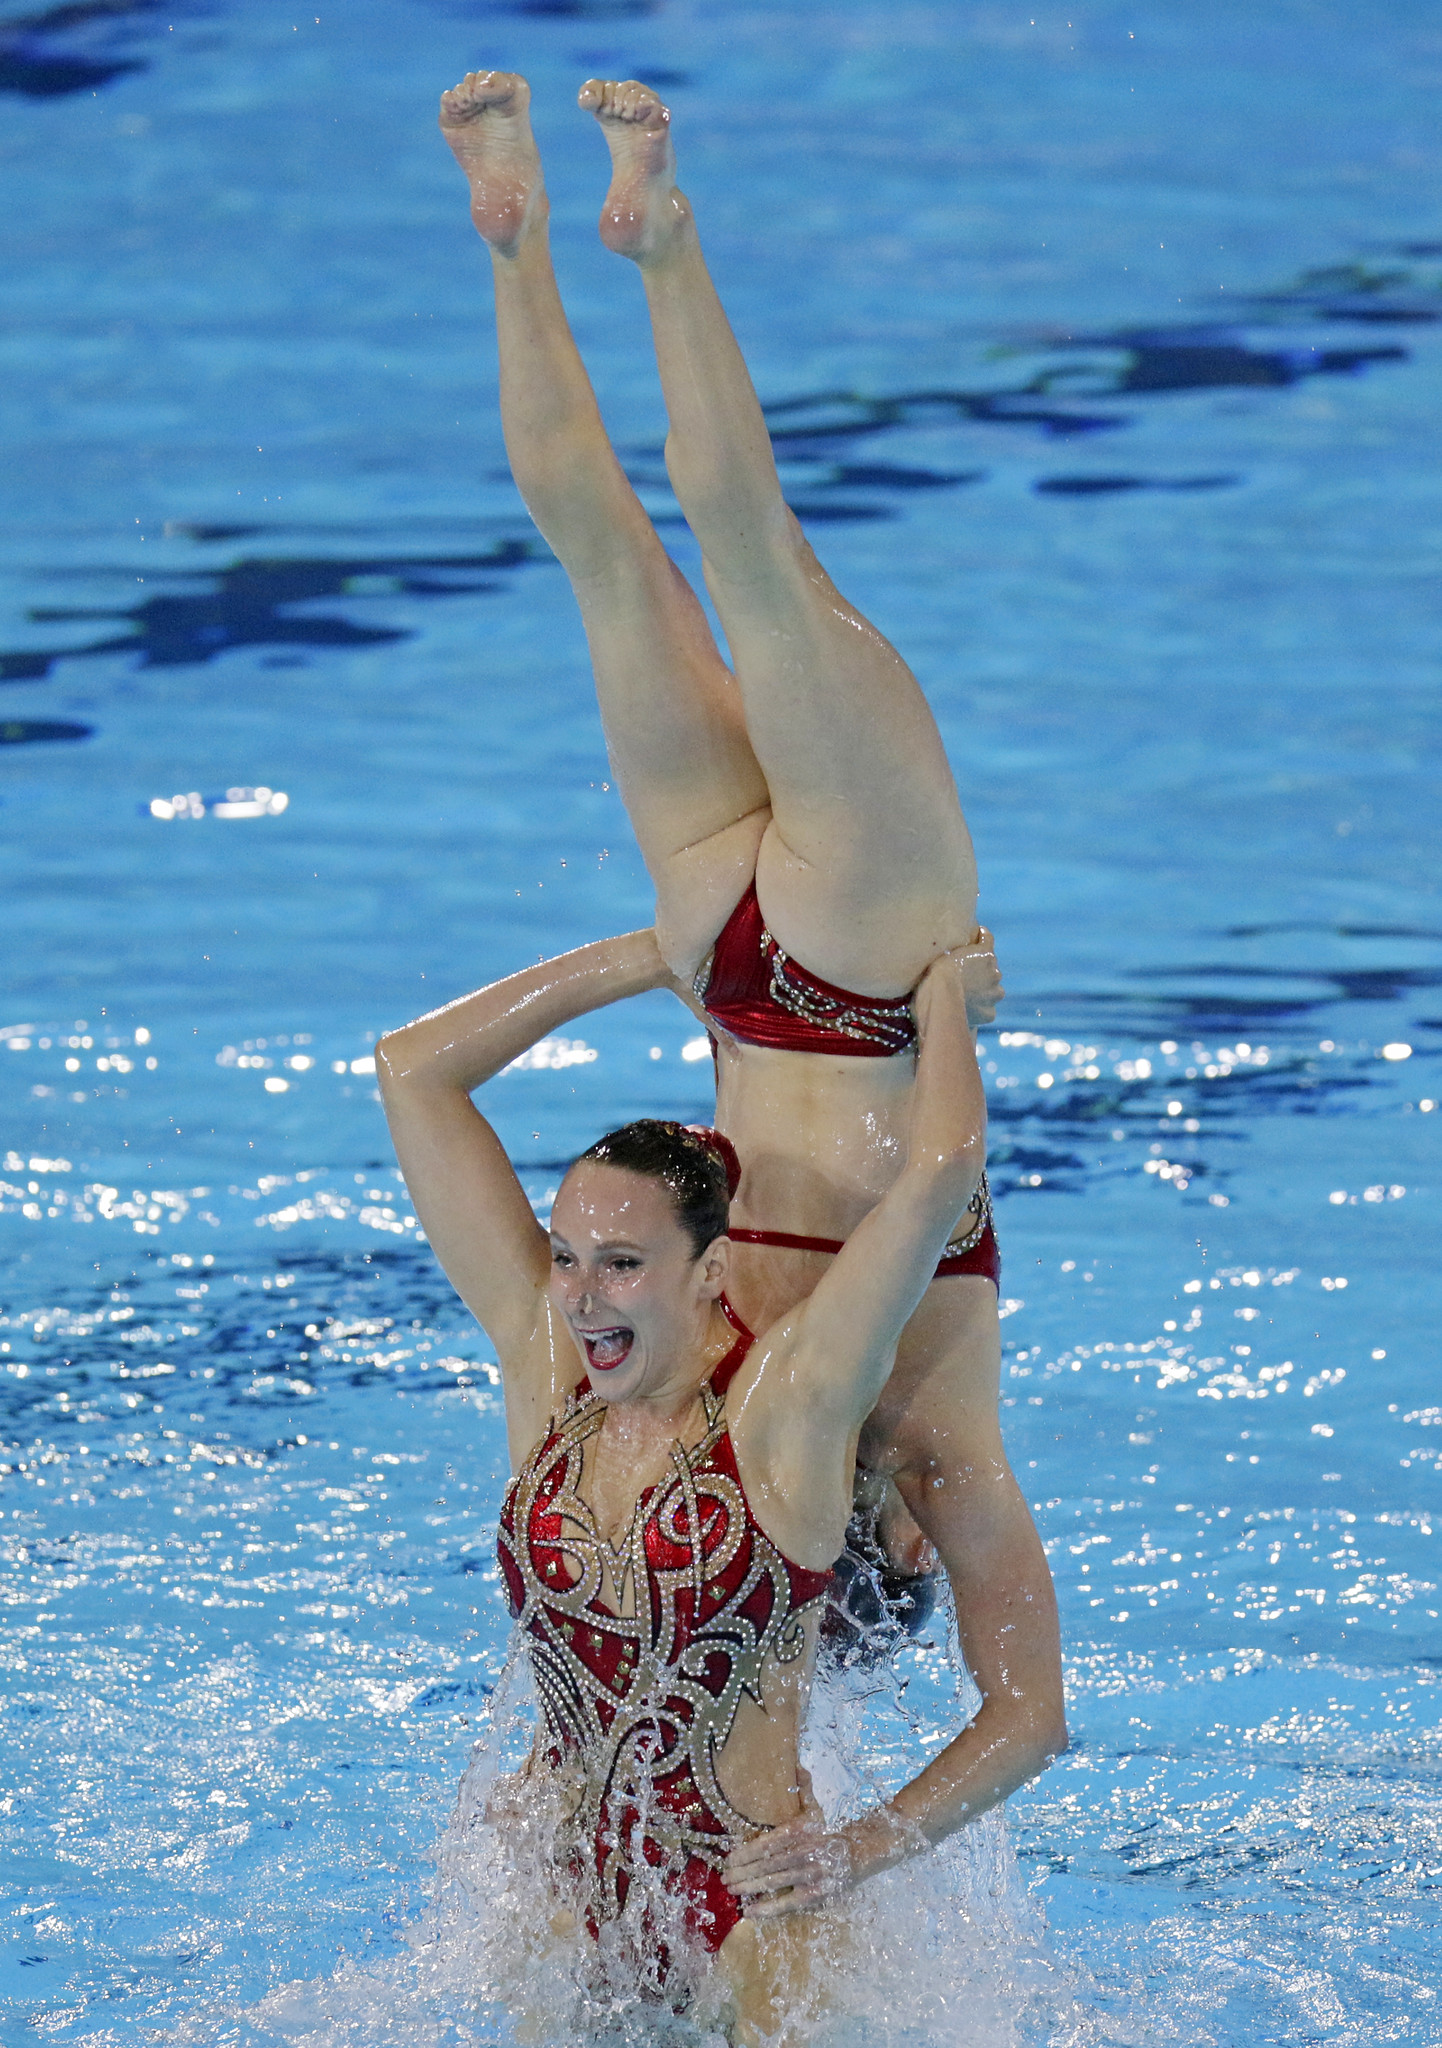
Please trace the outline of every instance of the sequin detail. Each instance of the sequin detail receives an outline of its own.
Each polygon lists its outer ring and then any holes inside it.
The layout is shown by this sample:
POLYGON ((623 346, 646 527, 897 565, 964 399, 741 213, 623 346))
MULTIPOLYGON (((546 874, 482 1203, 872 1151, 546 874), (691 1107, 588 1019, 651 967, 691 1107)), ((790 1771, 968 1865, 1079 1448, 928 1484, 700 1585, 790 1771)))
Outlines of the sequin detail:
POLYGON ((916 1028, 909 997, 876 998, 859 995, 823 981, 791 958, 770 933, 763 920, 753 883, 736 907, 692 985, 705 1011, 731 1036, 743 1042, 789 1050, 887 1057, 909 1050, 916 1043, 916 1028))
MULTIPOLYGON (((670 1476, 641 1495, 627 1539, 618 1550, 605 1543, 580 1492, 586 1443, 602 1429, 606 1405, 583 1384, 512 1483, 499 1518, 498 1551, 507 1594, 530 1657, 545 1725, 545 1760, 555 1771, 574 1772, 577 1804, 567 1826, 588 1895, 591 1932, 624 1909, 631 1878, 641 1859, 686 1899, 691 1932, 714 1950, 741 1915, 718 1872, 735 1840, 757 1833, 759 1825, 730 1805, 717 1780, 717 1763, 744 1695, 762 1703, 761 1680, 767 1659, 791 1664, 806 1651, 805 1613, 829 1589, 831 1574, 794 1566, 776 1549, 750 1515, 726 1424, 724 1396, 704 1387, 705 1429, 699 1444, 672 1447, 670 1476), (607 1565, 621 1612, 606 1599, 607 1565)), ((733 1369, 749 1344, 747 1336, 725 1363, 733 1369)))
POLYGON ((968 1212, 974 1219, 971 1227, 947 1243, 938 1266, 939 1275, 949 1261, 959 1260, 976 1250, 989 1230, 994 1232, 994 1210, 987 1177, 984 1171, 968 1212))

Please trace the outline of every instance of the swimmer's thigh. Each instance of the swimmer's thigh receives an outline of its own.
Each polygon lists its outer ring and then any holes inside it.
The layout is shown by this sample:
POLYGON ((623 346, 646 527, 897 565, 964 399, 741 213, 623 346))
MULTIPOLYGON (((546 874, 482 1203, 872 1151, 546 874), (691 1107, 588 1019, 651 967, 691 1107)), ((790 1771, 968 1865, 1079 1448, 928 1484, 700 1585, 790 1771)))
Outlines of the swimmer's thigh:
POLYGON ((903 1331, 893 1372, 872 1420, 887 1428, 889 1418, 899 1432, 902 1456, 923 1456, 931 1449, 943 1450, 954 1439, 974 1449, 977 1429, 997 1433, 1001 1353, 998 1289, 982 1275, 956 1275, 933 1280, 903 1331))
POLYGON ((607 747, 627 811, 657 893, 657 921, 663 952, 675 971, 689 979, 753 876, 757 849, 769 816, 767 787, 747 734, 740 690, 721 657, 700 603, 638 509, 634 531, 600 572, 572 579, 588 639, 607 747))
POLYGON ((737 2048, 801 2048, 820 2009, 812 1966, 812 1955, 818 1927, 817 1915, 800 1913, 764 1922, 743 1920, 730 1932, 717 1955, 717 1966, 729 1989, 734 2009, 729 2033, 737 2048))
POLYGON ((791 539, 778 543, 775 560, 745 580, 728 580, 708 564, 708 580, 727 634, 751 743, 771 794, 772 820, 757 863, 757 887, 767 924, 781 944, 815 974, 866 994, 895 995, 911 988, 938 951, 967 942, 975 931, 976 879, 973 852, 941 736, 915 676, 893 646, 839 594, 793 521, 791 539))

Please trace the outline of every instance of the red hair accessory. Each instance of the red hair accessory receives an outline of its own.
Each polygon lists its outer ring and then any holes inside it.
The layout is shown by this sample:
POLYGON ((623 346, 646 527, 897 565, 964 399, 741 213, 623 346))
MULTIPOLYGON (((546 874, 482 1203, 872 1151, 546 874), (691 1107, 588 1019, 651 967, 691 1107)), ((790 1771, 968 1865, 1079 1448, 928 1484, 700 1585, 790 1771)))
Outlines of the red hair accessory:
POLYGON ((742 1169, 738 1154, 729 1139, 715 1128, 697 1125, 688 1125, 684 1127, 718 1155, 725 1169, 729 1197, 734 1200, 741 1179, 742 1169))

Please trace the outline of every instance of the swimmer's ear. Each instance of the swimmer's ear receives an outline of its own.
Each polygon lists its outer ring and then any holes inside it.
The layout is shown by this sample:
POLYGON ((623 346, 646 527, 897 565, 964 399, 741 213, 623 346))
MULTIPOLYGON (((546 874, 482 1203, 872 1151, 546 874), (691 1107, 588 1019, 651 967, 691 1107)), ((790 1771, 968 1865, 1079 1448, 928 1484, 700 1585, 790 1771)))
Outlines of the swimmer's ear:
POLYGON ((724 1293, 730 1270, 731 1256, 731 1240, 723 1235, 713 1240, 703 1253, 699 1262, 702 1267, 702 1291, 705 1298, 716 1300, 724 1293))

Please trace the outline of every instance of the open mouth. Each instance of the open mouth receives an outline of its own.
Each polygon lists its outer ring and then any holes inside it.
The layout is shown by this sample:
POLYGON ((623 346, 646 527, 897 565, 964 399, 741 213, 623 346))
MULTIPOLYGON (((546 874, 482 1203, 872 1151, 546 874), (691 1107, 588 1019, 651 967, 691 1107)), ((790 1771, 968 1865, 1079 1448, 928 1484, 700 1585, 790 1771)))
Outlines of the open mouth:
POLYGON ((633 1332, 628 1328, 616 1326, 598 1331, 579 1331, 590 1367, 604 1372, 614 1370, 623 1363, 632 1348, 633 1332))

